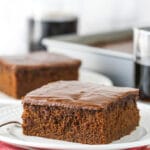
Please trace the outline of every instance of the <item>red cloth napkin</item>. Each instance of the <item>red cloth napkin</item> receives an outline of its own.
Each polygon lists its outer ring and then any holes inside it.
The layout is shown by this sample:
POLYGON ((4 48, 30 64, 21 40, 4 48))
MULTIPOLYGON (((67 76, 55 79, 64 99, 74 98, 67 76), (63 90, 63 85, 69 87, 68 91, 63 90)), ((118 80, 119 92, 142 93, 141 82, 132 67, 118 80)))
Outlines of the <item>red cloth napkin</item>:
POLYGON ((5 144, 7 143, 0 142, 0 150, 26 150, 24 149, 15 147, 11 145, 5 144))
MULTIPOLYGON (((16 147, 2 142, 0 142, 0 150, 26 150, 28 149, 18 148, 16 147)), ((150 150, 150 146, 143 146, 145 147, 141 147, 126 149, 127 150, 150 150)), ((41 149, 33 149, 36 150, 43 150, 41 149)), ((33 150, 32 148, 31 150, 33 150)))
POLYGON ((137 147, 128 149, 126 150, 150 150, 150 146, 145 146, 141 147, 137 147))

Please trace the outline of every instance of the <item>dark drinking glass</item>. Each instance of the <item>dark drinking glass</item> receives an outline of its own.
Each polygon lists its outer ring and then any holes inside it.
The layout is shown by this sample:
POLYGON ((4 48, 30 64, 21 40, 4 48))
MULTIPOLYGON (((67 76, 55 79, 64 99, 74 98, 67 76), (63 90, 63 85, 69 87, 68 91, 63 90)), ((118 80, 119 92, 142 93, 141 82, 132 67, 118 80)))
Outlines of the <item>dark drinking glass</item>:
POLYGON ((43 18, 30 18, 28 21, 28 29, 29 37, 28 35, 29 41, 29 51, 33 51, 44 50, 46 49, 42 43, 43 38, 49 37, 57 35, 69 34, 73 33, 77 33, 77 18, 78 17, 67 14, 50 14, 50 15, 42 17, 43 18))
POLYGON ((150 101, 150 28, 139 28, 134 30, 134 63, 135 75, 134 73, 135 81, 135 87, 139 88, 140 90, 140 99, 146 101, 150 101))

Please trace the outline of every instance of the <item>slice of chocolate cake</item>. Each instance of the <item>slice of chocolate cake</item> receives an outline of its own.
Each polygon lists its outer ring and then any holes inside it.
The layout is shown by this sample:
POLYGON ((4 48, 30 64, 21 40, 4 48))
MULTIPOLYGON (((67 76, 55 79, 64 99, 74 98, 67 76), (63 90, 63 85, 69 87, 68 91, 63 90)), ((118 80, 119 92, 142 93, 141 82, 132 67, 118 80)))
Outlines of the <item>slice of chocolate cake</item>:
POLYGON ((82 83, 78 81, 59 81, 57 82, 51 83, 29 93, 23 98, 23 107, 24 109, 22 117, 23 121, 22 128, 25 135, 37 136, 55 139, 81 143, 88 144, 104 144, 109 143, 131 133, 136 127, 139 123, 139 112, 135 101, 139 98, 139 90, 131 88, 111 87, 107 86, 103 86, 90 83, 82 83))
POLYGON ((40 87, 41 86, 50 82, 60 80, 77 80, 78 78, 78 70, 81 64, 80 60, 75 59, 62 55, 53 53, 43 52, 35 52, 37 53, 32 53, 27 55, 21 56, 6 56, 0 57, 0 91, 4 92, 7 94, 16 98, 20 98, 30 91, 40 87))

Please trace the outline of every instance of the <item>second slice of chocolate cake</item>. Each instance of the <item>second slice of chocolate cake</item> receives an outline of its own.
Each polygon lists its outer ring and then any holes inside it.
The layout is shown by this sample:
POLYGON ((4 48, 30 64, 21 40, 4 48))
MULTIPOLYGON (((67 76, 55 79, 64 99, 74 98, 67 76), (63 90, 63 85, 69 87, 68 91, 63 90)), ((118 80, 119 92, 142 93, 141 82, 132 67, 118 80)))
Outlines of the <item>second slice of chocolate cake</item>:
POLYGON ((74 59, 64 55, 54 53, 42 52, 36 52, 25 55, 17 56, 1 56, 0 59, 0 91, 1 91, 7 94, 16 98, 20 98, 25 95, 25 94, 50 82, 52 82, 60 80, 77 80, 78 78, 78 71, 81 64, 81 61, 77 59, 74 59))
POLYGON ((25 135, 37 136, 55 139, 81 143, 88 144, 104 144, 109 143, 131 133, 138 126, 139 122, 139 112, 137 107, 136 102, 139 96, 139 90, 131 88, 111 87, 107 86, 103 86, 90 83, 84 83, 77 81, 60 81, 51 83, 29 93, 24 97, 23 102, 23 107, 24 109, 22 117, 23 121, 22 128, 25 135))

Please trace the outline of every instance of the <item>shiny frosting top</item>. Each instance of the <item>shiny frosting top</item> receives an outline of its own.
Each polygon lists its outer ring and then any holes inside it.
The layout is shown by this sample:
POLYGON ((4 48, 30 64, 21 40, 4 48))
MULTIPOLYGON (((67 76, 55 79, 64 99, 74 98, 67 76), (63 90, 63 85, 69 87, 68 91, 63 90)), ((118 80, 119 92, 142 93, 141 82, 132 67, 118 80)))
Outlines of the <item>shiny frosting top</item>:
MULTIPOLYGON (((43 105, 56 106, 73 107, 77 107, 91 109, 100 109, 104 108, 108 105, 116 102, 121 101, 128 96, 130 95, 134 96, 131 98, 137 99, 138 95, 139 95, 139 91, 138 89, 130 88, 126 88, 116 87, 106 86, 90 83, 85 83, 78 81, 58 81, 56 82, 50 83, 44 86, 29 93, 24 97, 23 102, 24 103, 29 103, 32 105, 43 105)), ((127 100, 129 99, 124 99, 127 100)))
POLYGON ((10 56, 1 56, 0 59, 0 63, 2 63, 6 65, 13 67, 11 68, 22 67, 41 67, 45 66, 46 67, 48 66, 53 67, 70 66, 80 66, 81 63, 80 60, 71 58, 67 56, 59 54, 44 52, 35 52, 26 55, 10 56))

